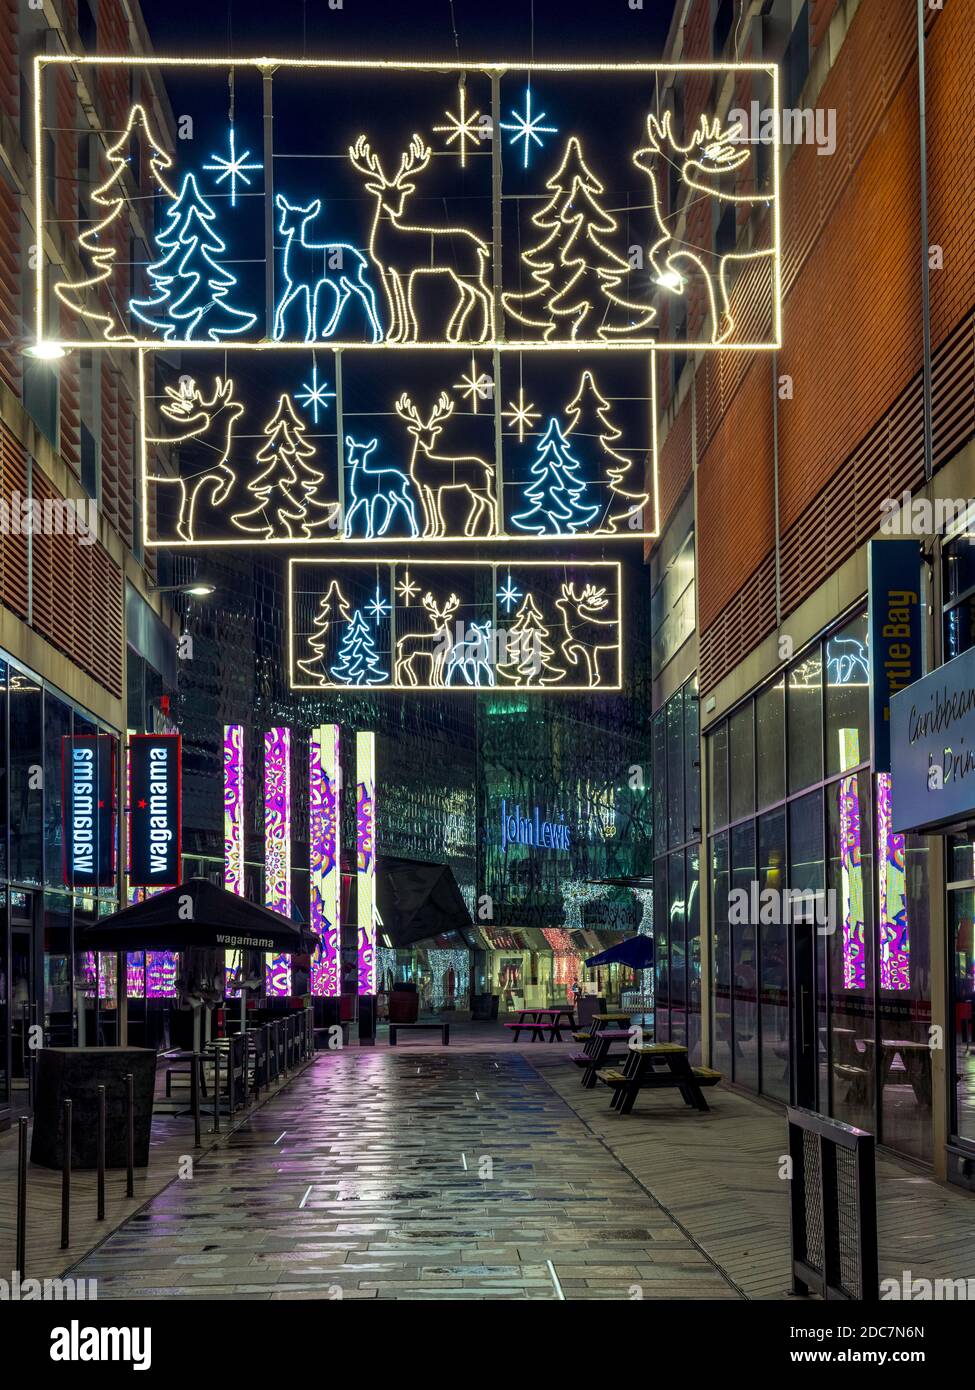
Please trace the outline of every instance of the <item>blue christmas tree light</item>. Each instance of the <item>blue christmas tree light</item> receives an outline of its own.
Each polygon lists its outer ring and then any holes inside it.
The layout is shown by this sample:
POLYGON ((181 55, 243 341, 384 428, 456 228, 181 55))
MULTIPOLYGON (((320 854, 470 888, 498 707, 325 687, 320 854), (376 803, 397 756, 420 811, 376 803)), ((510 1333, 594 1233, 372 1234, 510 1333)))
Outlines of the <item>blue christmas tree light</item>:
POLYGON ((362 686, 382 684, 388 680, 388 673, 380 668, 373 634, 360 609, 356 609, 344 632, 335 664, 331 669, 332 678, 339 683, 351 686, 362 686))
POLYGON ((590 525, 599 513, 599 506, 586 504, 583 500, 587 485, 579 473, 580 461, 574 457, 569 443, 563 435, 557 417, 552 417, 546 432, 537 443, 537 457, 531 468, 533 482, 526 486, 524 496, 532 505, 525 511, 512 517, 513 524, 522 530, 540 534, 564 534, 573 533, 590 525))
POLYGON ((256 315, 237 309, 225 301, 229 291, 237 284, 236 278, 213 259, 226 252, 226 245, 211 226, 217 216, 201 194, 194 175, 186 175, 178 195, 167 210, 167 224, 154 238, 165 255, 147 268, 156 292, 152 298, 130 300, 131 314, 150 327, 161 332, 165 340, 192 341, 202 326, 211 342, 245 333, 256 323, 256 315))

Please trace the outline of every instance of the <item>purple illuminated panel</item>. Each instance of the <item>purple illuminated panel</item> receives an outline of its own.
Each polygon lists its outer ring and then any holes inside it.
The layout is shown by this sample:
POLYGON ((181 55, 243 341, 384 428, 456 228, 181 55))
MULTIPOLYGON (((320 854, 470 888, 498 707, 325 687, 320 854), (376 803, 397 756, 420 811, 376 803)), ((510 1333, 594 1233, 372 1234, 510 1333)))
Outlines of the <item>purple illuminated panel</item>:
POLYGON ((878 773, 877 778, 877 842, 881 852, 879 882, 879 950, 880 986, 882 990, 897 991, 910 989, 910 947, 905 875, 905 835, 892 830, 892 779, 890 773, 878 773))
POLYGON ((861 856, 862 834, 858 779, 855 774, 842 777, 839 789, 840 849, 842 892, 843 950, 843 987, 847 990, 864 990, 866 985, 865 936, 863 880, 861 856))
MULTIPOLYGON (((224 888, 241 897, 244 893, 244 832, 243 823, 244 777, 243 757, 244 731, 241 725, 224 726, 224 888)), ((240 991, 236 988, 241 968, 241 952, 235 951, 226 953, 225 992, 228 997, 239 998, 240 991)))
POLYGON ((340 780, 340 737, 338 724, 321 725, 311 732, 309 759, 310 782, 309 803, 310 887, 310 925, 319 942, 311 959, 310 984, 312 996, 337 998, 341 993, 340 949, 341 939, 341 903, 339 790, 340 780))
POLYGON ((145 958, 142 952, 127 953, 126 962, 126 990, 128 998, 142 998, 145 993, 145 958))
MULTIPOLYGON (((265 904, 271 909, 290 919, 292 914, 291 881, 291 793, 290 770, 291 732, 289 728, 277 728, 265 733, 265 793, 264 814, 265 836, 265 904)), ((291 968, 290 955, 266 955, 265 981, 266 995, 276 997, 285 997, 291 994, 291 968)))
POLYGON ((178 963, 178 955, 171 952, 163 951, 159 952, 146 952, 146 999, 175 998, 177 993, 176 986, 178 963))
POLYGON ((358 995, 375 995, 377 986, 377 965, 376 944, 377 930, 376 879, 375 734, 367 732, 356 734, 356 776, 357 782, 356 811, 358 963, 358 995))

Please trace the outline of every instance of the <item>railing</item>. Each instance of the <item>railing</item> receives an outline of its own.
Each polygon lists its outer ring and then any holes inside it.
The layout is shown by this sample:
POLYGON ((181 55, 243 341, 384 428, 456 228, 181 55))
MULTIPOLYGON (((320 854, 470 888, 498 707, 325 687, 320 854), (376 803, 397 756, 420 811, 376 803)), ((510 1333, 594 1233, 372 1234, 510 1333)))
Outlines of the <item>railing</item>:
POLYGON ((787 1109, 791 1166, 791 1258, 793 1294, 802 1295, 816 1293, 826 1300, 878 1301, 879 1293, 874 1135, 802 1108, 787 1109))

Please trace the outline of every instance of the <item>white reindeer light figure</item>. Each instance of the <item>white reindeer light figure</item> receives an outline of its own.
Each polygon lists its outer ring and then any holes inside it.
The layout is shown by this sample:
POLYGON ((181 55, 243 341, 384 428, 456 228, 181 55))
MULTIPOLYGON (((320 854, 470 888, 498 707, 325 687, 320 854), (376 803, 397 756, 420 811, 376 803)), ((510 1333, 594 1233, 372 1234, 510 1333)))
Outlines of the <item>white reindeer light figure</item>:
POLYGON ((402 154, 395 176, 388 178, 364 134, 348 150, 353 167, 366 179, 365 187, 377 199, 370 237, 369 253, 380 273, 389 308, 390 324, 388 342, 418 341, 419 328, 414 301, 415 281, 418 276, 437 275, 452 278, 457 290, 457 302, 445 329, 446 341, 487 341, 494 333, 493 300, 486 278, 491 257, 488 243, 468 229, 457 226, 409 224, 403 220, 406 200, 416 187, 410 179, 428 166, 432 152, 419 135, 414 134, 408 150, 402 154), (480 328, 473 339, 464 338, 468 318, 476 308, 480 313, 480 328))
POLYGON ((454 406, 449 394, 443 390, 426 421, 422 418, 408 394, 404 392, 396 403, 396 412, 405 422, 414 442, 408 472, 422 503, 426 519, 424 536, 441 537, 446 534, 446 523, 443 512, 444 493, 453 490, 467 491, 472 502, 464 526, 464 535, 477 535, 483 516, 487 517, 487 535, 495 535, 497 531, 496 499, 493 491, 494 467, 479 456, 462 455, 454 456, 436 453, 435 446, 445 421, 452 415, 454 406))
POLYGON ((443 686, 447 658, 451 650, 450 622, 460 605, 459 597, 451 592, 445 604, 438 604, 429 591, 422 597, 422 604, 434 626, 432 632, 406 633, 397 639, 394 672, 394 684, 415 687, 421 684, 414 664, 419 657, 429 663, 429 686, 443 686))
POLYGON ((736 174, 753 158, 752 150, 735 139, 736 127, 722 129, 720 119, 703 116, 685 145, 674 135, 672 114, 669 110, 659 119, 652 114, 647 118, 648 144, 634 153, 633 163, 650 176, 653 214, 660 235, 648 251, 651 271, 656 284, 678 295, 686 291, 687 275, 695 272, 700 276, 708 298, 711 323, 710 339, 714 343, 726 342, 733 336, 735 324, 729 308, 729 272, 750 260, 773 256, 771 247, 746 253, 728 252, 720 257, 716 275, 713 269, 714 256, 710 246, 696 246, 676 232, 676 219, 663 214, 670 166, 678 167, 684 183, 698 194, 708 194, 721 204, 770 201, 772 194, 736 193, 736 174))

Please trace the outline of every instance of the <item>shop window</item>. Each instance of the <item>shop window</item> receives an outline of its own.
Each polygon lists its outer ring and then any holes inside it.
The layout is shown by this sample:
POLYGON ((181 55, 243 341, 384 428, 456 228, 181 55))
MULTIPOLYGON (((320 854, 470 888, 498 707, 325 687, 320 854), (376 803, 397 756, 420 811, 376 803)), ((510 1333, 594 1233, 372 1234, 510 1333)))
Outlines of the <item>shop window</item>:
MULTIPOLYGON (((789 803, 789 888, 806 896, 817 914, 822 915, 826 906, 823 807, 823 791, 818 790, 789 803)), ((797 991, 804 991, 804 1007, 813 1008, 815 1064, 818 1081, 819 1108, 825 1109, 829 1092, 827 1025, 828 1021, 826 952, 827 934, 818 930, 813 920, 791 928, 798 938, 800 934, 811 943, 808 977, 796 981, 797 991)), ((813 1097, 796 1097, 804 1103, 813 1097)))
POLYGON ((867 650, 867 619, 864 613, 825 640, 826 775, 847 771, 870 759, 869 692, 869 666, 867 650))
POLYGON ((727 768, 728 736, 727 723, 722 723, 707 739, 708 746, 709 772, 708 780, 710 792, 711 828, 717 828, 728 823, 728 775, 727 768))
POLYGON ((44 883, 50 887, 59 889, 64 887, 62 793, 63 778, 62 761, 62 739, 72 732, 72 718, 70 708, 50 692, 44 693, 44 883))
MULTIPOLYGON (((761 1043, 761 1088, 763 1093, 785 1103, 790 1101, 790 1031, 788 927, 778 914, 767 914, 774 920, 760 924, 760 987, 759 1004, 761 1043)), ((787 883, 785 839, 785 809, 780 809, 760 818, 758 822, 758 880, 760 892, 773 891, 780 903, 787 883)))
POLYGON ((678 693, 668 701, 666 708, 667 718, 667 809, 668 841, 670 845, 679 845, 685 840, 684 821, 683 737, 683 697, 678 693))
MULTIPOLYGON (((733 997, 734 1079, 736 1083, 758 1091, 757 926, 750 907, 745 911, 737 910, 731 926, 731 957, 733 997)), ((750 903, 753 885, 756 881, 755 823, 750 821, 731 830, 731 888, 750 903)))
POLYGON ((728 916, 729 870, 729 852, 728 833, 724 832, 713 837, 711 845, 712 970, 713 1046, 714 1065, 728 1076, 732 1076, 732 1008, 730 938, 728 916))
POLYGON ((757 791, 759 809, 783 800, 785 793, 785 678, 760 693, 755 700, 757 791))
POLYGON ((788 764, 788 782, 790 793, 822 780, 822 664, 820 652, 818 648, 789 670, 787 678, 788 764))
POLYGON ((729 769, 728 773, 730 812, 730 820, 733 822, 754 811, 754 799, 755 758, 753 712, 752 704, 749 700, 745 706, 734 714, 729 721, 729 769))
POLYGON ((684 745, 685 765, 684 770, 686 807, 686 834, 688 839, 698 839, 701 833, 700 786, 700 746, 699 701, 697 683, 695 679, 684 686, 684 745))
POLYGON ((701 1059, 701 952, 700 929, 700 847, 692 846, 686 852, 686 907, 685 911, 686 929, 687 1043, 691 1064, 699 1064, 701 1059))
POLYGON ((19 883, 40 885, 42 873, 43 790, 41 721, 42 695, 39 683, 24 673, 11 670, 9 684, 10 792, 9 806, 10 828, 10 870, 12 880, 19 883))
POLYGON ((659 854, 667 848, 667 827, 666 808, 667 804, 666 755, 666 718, 665 711, 661 710, 654 717, 652 727, 653 818, 654 850, 659 854))
POLYGON ((669 936, 669 900, 668 885, 670 860, 665 858, 657 861, 655 866, 654 885, 654 1007, 655 1039, 659 1041, 670 1041, 669 936))
POLYGON ((869 1129, 873 1127, 875 1111, 876 1038, 875 1033, 873 880, 870 780, 866 772, 846 774, 827 788, 827 848, 832 930, 828 937, 829 1034, 832 1096, 831 1115, 845 1122, 869 1129))
POLYGON ((956 1136, 975 1144, 975 1076, 973 1010, 975 1001, 975 888, 968 887, 948 893, 949 940, 951 949, 954 1028, 953 1048, 954 1074, 954 1114, 953 1131, 956 1136))
POLYGON ((686 903, 685 860, 682 852, 670 856, 668 864, 668 931, 670 963, 669 993, 670 1009, 670 1041, 684 1045, 687 1041, 687 1020, 686 1015, 687 995, 686 972, 686 903))
MULTIPOLYGON (((879 963, 878 1028, 882 1058, 883 1081, 880 1102, 880 1136, 883 1143, 922 1162, 932 1162, 931 1063, 931 1002, 929 841, 925 837, 893 834, 887 822, 878 836, 878 858, 885 877, 885 896, 878 904, 881 959, 879 963)), ((953 923, 953 910, 949 894, 949 932, 953 923)))

